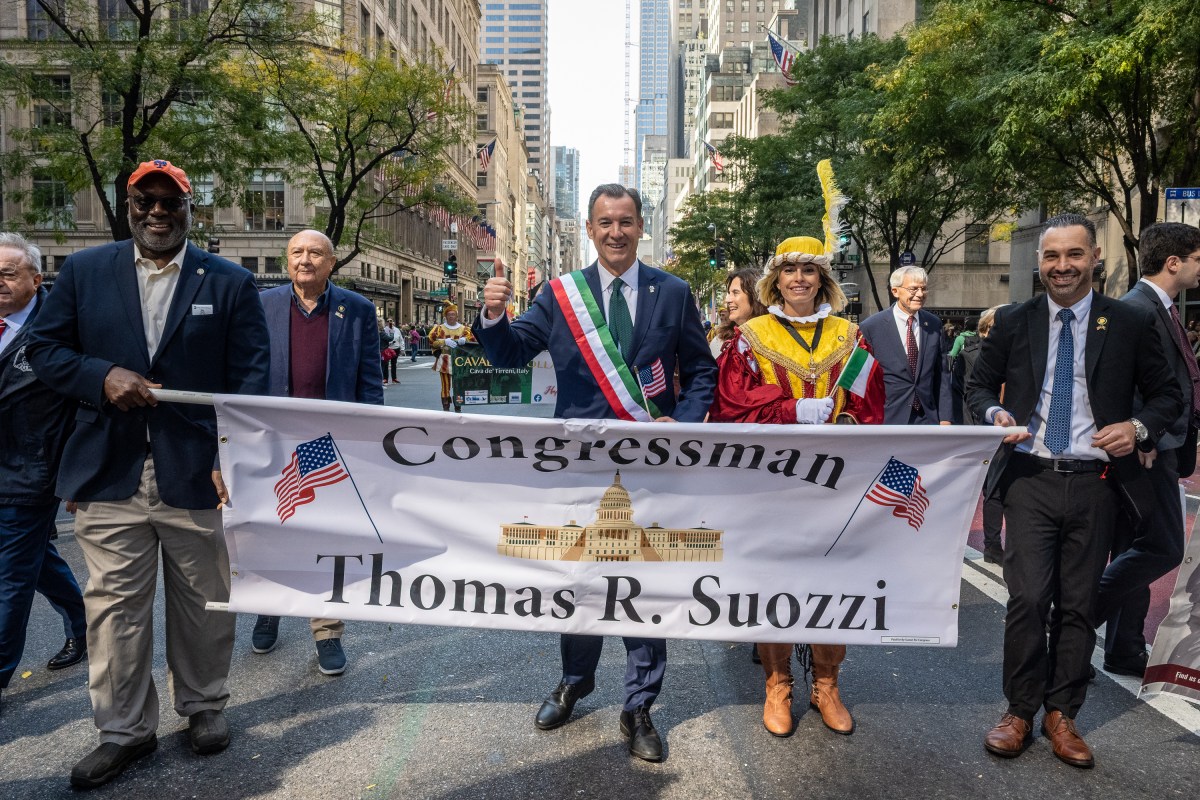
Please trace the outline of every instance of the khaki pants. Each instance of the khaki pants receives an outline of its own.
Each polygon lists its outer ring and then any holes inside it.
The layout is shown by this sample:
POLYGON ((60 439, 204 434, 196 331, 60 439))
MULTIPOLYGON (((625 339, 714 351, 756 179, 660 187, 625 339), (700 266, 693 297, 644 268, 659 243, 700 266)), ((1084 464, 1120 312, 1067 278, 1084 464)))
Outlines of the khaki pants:
POLYGON ((310 627, 315 641, 319 641, 331 638, 341 638, 344 630, 344 621, 333 619, 314 618, 310 620, 310 627))
POLYGON ((90 694, 101 741, 126 745, 143 742, 155 734, 159 720, 158 696, 152 675, 154 604, 160 551, 164 584, 167 675, 172 703, 177 713, 186 717, 203 710, 222 710, 229 699, 227 681, 234 638, 235 614, 205 611, 205 601, 228 601, 230 589, 230 572, 220 510, 182 510, 164 504, 159 497, 152 458, 147 457, 138 491, 124 501, 79 503, 75 532, 90 573, 84 595, 88 627, 90 694))

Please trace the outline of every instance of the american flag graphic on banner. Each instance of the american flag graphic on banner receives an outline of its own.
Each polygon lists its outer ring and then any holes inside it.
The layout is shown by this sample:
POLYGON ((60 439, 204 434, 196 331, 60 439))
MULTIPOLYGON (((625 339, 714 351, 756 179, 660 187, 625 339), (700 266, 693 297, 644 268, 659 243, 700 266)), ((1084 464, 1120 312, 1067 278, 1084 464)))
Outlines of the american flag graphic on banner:
POLYGON ((917 469, 891 457, 884 469, 866 495, 867 499, 881 506, 892 508, 894 516, 907 520, 908 524, 915 529, 919 530, 923 522, 925 512, 929 505, 928 497, 924 489, 917 469))
POLYGON ((707 150, 710 162, 718 174, 722 173, 724 168, 722 156, 716 148, 705 140, 704 145, 707 150))
POLYGON ((789 45, 772 31, 768 31, 768 39, 772 55, 787 85, 795 85, 796 81, 792 78, 792 69, 794 62, 794 54, 789 45))
POLYGON ((649 366, 638 369, 638 380, 644 396, 648 398, 654 397, 665 391, 667 387, 665 374, 661 359, 657 359, 649 366))
POLYGON ((331 435, 327 434, 314 440, 300 444, 293 453, 289 464, 282 472, 282 477, 273 488, 278 499, 277 512, 282 523, 292 516, 298 506, 312 502, 315 498, 315 488, 334 484, 346 479, 348 474, 337 453, 331 435))
POLYGON ((479 166, 481 171, 487 172, 496 145, 497 139, 493 139, 489 144, 481 148, 479 152, 479 166))

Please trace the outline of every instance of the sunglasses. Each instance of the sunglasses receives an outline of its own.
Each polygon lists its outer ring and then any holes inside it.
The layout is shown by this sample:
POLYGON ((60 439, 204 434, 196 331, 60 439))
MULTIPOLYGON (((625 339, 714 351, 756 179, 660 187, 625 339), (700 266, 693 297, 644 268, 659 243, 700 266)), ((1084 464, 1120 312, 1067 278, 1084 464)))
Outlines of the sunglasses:
POLYGON ((171 213, 179 211, 190 199, 185 196, 156 197, 143 195, 130 195, 129 199, 140 213, 148 213, 157 205, 161 205, 164 211, 171 213))

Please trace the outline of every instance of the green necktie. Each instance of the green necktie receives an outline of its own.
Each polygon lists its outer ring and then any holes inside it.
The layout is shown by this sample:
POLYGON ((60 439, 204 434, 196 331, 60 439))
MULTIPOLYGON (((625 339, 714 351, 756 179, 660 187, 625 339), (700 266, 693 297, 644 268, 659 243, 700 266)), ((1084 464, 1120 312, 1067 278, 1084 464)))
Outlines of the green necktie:
POLYGON ((623 294, 624 282, 619 278, 615 278, 611 284, 612 294, 609 306, 608 326, 615 342, 623 357, 628 355, 632 337, 633 327, 627 302, 623 294))

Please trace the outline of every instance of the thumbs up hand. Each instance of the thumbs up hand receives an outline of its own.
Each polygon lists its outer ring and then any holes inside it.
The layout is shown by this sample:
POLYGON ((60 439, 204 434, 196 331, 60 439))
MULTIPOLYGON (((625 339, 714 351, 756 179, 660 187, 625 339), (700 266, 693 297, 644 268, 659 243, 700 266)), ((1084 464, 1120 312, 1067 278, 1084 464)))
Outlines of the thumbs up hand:
POLYGON ((504 315, 513 292, 512 284, 505 276, 505 267, 500 263, 495 263, 494 268, 494 276, 488 280, 483 289, 483 303, 485 316, 489 319, 497 319, 504 315))

